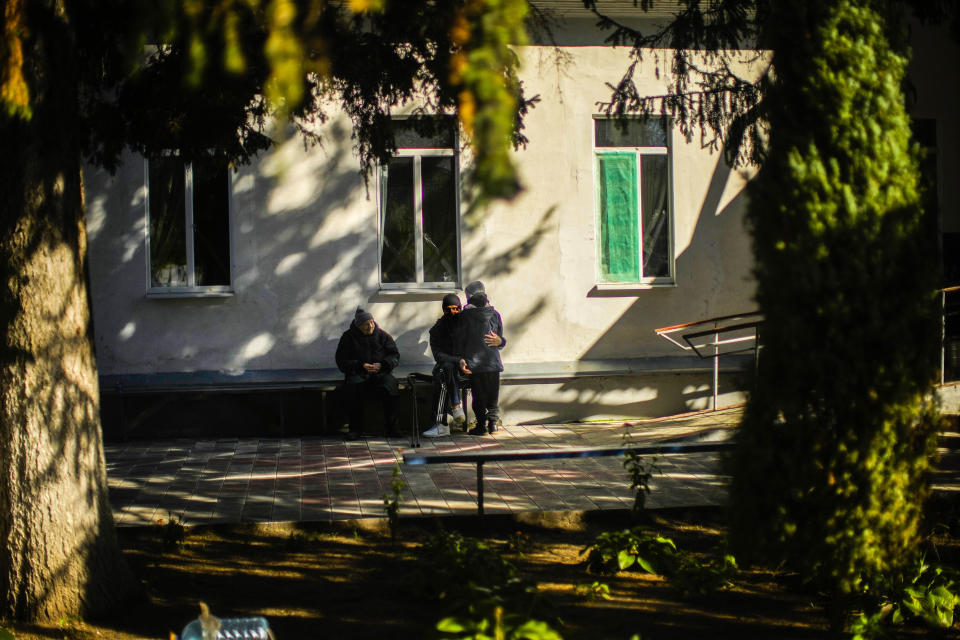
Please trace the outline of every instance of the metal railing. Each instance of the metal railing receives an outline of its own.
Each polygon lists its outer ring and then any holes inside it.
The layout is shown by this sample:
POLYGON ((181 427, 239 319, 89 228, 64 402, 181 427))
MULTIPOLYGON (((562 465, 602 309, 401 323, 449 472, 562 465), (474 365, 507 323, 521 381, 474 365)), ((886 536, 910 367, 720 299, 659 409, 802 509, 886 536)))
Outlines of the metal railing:
POLYGON ((403 452, 403 463, 409 465, 421 465, 451 463, 476 463, 477 500, 478 515, 484 515, 484 482, 483 465, 487 462, 522 462, 522 461, 615 456, 621 456, 631 453, 639 455, 692 454, 708 452, 715 452, 731 447, 731 441, 692 442, 682 439, 664 441, 647 445, 616 447, 589 447, 542 449, 492 449, 476 451, 445 451, 433 453, 411 452, 403 452))
POLYGON ((954 317, 960 319, 960 285, 942 288, 938 291, 940 299, 941 311, 940 385, 960 380, 960 321, 953 321, 954 317))
POLYGON ((749 352, 753 352, 755 368, 759 358, 760 343, 759 338, 759 327, 763 321, 763 315, 758 311, 722 316, 655 329, 655 333, 664 338, 685 351, 693 351, 702 359, 713 358, 712 408, 715 412, 718 408, 719 384, 719 361, 721 356, 749 352))
MULTIPOLYGON (((757 363, 760 349, 759 328, 763 321, 763 314, 758 311, 723 316, 656 329, 654 332, 685 351, 692 351, 700 357, 713 359, 713 410, 718 409, 719 358, 723 355, 753 351, 757 363)), ((940 333, 940 385, 960 381, 960 284, 938 289, 941 316, 940 333)))

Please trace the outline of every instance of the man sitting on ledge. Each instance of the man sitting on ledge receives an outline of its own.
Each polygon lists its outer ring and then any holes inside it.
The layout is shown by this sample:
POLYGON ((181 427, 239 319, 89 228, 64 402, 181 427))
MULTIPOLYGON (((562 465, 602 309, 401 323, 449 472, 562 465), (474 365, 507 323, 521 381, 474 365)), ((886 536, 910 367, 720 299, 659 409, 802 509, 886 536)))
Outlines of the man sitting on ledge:
POLYGON ((451 413, 455 424, 460 425, 466 421, 459 390, 459 367, 460 357, 455 353, 454 338, 457 327, 457 319, 461 309, 460 298, 452 293, 444 296, 442 302, 443 314, 435 323, 429 332, 429 344, 436 363, 432 373, 434 385, 433 404, 437 406, 436 421, 433 427, 425 431, 422 435, 430 438, 450 435, 450 428, 445 419, 445 413, 451 413))
POLYGON ((364 406, 371 394, 380 396, 383 408, 385 434, 389 437, 400 437, 395 416, 399 385, 391 372, 399 363, 399 353, 394 339, 375 322, 371 314, 358 307, 354 319, 349 328, 340 338, 335 357, 338 368, 345 374, 342 394, 348 413, 349 428, 345 438, 350 441, 360 438, 364 431, 364 406))

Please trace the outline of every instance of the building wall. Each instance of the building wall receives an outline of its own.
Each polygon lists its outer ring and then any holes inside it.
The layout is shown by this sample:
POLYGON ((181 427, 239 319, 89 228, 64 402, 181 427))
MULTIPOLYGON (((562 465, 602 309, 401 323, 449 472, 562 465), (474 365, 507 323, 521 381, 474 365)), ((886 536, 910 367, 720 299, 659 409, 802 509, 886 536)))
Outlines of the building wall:
MULTIPOLYGON (((546 372, 588 361, 624 362, 623 375, 504 385, 505 422, 568 420, 607 417, 645 417, 709 407, 710 363, 692 358, 684 369, 701 367, 703 371, 679 373, 662 359, 685 354, 654 334, 654 328, 753 310, 750 244, 743 226, 745 175, 723 163, 722 154, 671 132, 676 286, 611 292, 597 289, 597 216, 592 119, 629 62, 627 50, 600 46, 596 37, 586 37, 592 20, 568 27, 558 46, 529 46, 520 51, 526 92, 542 99, 525 120, 529 146, 514 153, 526 190, 511 203, 497 203, 477 218, 464 216, 462 223, 462 283, 481 278, 504 321, 508 344, 503 353, 506 369, 546 372)), ((255 370, 333 368, 336 345, 358 305, 366 308, 397 340, 404 364, 431 366, 427 331, 439 314, 441 293, 390 293, 377 290, 377 180, 365 186, 352 151, 349 120, 341 115, 324 124, 325 145, 305 150, 300 139, 290 138, 232 175, 232 297, 164 299, 146 298, 144 159, 130 153, 115 176, 91 167, 86 174, 91 277, 98 362, 101 376, 191 371, 241 372, 255 370)), ((661 93, 664 85, 650 63, 641 66, 640 92, 661 93)), ((737 380, 725 378, 721 404, 742 400, 737 380)))

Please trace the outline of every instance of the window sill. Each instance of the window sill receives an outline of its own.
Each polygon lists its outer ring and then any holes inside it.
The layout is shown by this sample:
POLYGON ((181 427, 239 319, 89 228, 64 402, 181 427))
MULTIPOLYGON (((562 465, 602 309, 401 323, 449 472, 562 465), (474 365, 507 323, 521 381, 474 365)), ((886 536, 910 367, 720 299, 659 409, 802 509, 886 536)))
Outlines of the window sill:
POLYGON ((182 289, 174 290, 150 290, 145 294, 147 298, 154 299, 171 299, 194 298, 220 298, 233 297, 234 292, 231 288, 224 287, 212 288, 182 289))
POLYGON ((440 300, 445 295, 452 293, 460 295, 462 290, 452 283, 450 286, 441 288, 390 288, 388 289, 380 288, 375 295, 375 299, 381 301, 388 301, 408 300, 412 301, 421 300, 440 300))
POLYGON ((628 295, 642 291, 657 289, 676 288, 677 285, 675 281, 662 281, 658 282, 624 283, 596 283, 591 291, 592 294, 599 294, 614 295, 618 293, 628 295))

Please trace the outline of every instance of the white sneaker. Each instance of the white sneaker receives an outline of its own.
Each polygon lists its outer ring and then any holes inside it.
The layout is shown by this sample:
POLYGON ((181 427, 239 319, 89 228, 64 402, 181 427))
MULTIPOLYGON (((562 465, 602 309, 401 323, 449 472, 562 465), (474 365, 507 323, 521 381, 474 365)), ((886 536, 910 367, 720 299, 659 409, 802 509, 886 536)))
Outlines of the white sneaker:
POLYGON ((448 426, 441 423, 437 423, 431 428, 424 432, 423 432, 422 436, 430 438, 448 436, 450 435, 450 430, 448 426))
POLYGON ((462 407, 457 407, 452 410, 452 415, 455 425, 462 425, 465 421, 465 414, 462 407))

